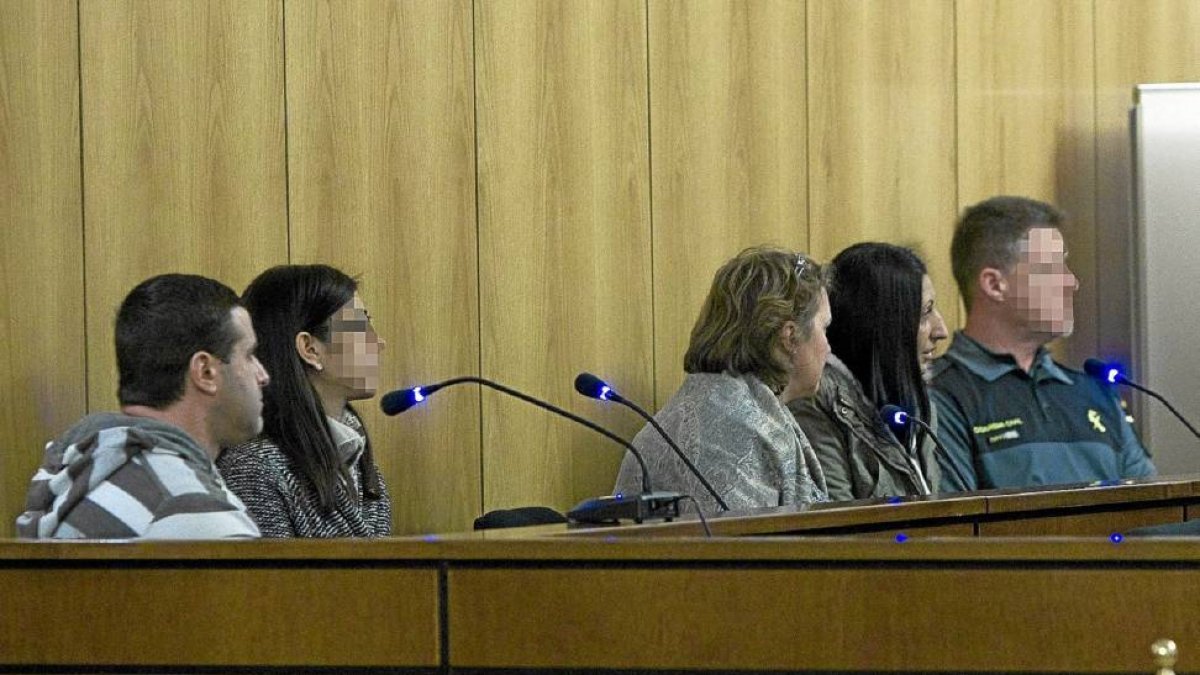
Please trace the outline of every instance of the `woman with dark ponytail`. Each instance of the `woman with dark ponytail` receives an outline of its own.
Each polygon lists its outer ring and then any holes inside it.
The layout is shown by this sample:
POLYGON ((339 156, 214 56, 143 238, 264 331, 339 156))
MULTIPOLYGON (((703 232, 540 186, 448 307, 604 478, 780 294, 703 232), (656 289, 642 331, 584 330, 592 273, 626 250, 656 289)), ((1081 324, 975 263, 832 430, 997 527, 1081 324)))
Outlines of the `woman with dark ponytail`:
POLYGON ((924 379, 932 365, 936 343, 947 337, 946 326, 935 305, 934 289, 923 262, 912 250, 884 243, 860 243, 841 251, 830 264, 831 288, 829 293, 832 321, 827 332, 832 354, 825 367, 817 395, 789 402, 789 407, 815 449, 827 481, 830 499, 836 501, 902 495, 928 494, 938 488, 939 471, 933 441, 922 429, 894 431, 883 422, 879 412, 884 405, 895 405, 931 425, 935 424, 924 379))
POLYGON ((216 463, 229 487, 241 498, 265 537, 383 537, 391 533, 391 505, 386 485, 377 468, 364 423, 349 402, 374 397, 379 383, 379 353, 385 344, 374 331, 354 279, 327 265, 287 265, 270 269, 258 276, 243 293, 243 303, 250 314, 258 340, 257 354, 272 379, 264 390, 263 435, 223 452, 216 463))

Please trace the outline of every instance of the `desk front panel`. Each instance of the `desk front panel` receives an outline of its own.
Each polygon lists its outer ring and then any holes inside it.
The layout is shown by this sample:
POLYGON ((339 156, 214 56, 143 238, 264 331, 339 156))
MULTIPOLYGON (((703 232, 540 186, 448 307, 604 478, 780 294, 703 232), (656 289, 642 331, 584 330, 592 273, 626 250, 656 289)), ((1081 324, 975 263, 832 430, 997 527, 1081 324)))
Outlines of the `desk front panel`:
POLYGON ((33 664, 64 666, 435 666, 440 662, 437 569, 307 568, 284 565, 270 568, 177 564, 130 565, 127 561, 89 561, 80 565, 0 568, 0 667, 33 664))
POLYGON ((978 536, 993 536, 1109 536, 1115 534, 1123 534, 1134 528, 1184 521, 1184 506, 1164 506, 1144 509, 1077 513, 1069 512, 1052 515, 1043 514, 1027 518, 1016 518, 978 523, 978 536))
POLYGON ((1200 569, 1115 568, 1075 568, 1070 564, 838 564, 715 566, 711 565, 548 567, 450 570, 448 608, 450 660, 456 667, 561 669, 565 668, 758 670, 996 672, 1149 672, 1148 645, 1166 635, 1185 645, 1200 644, 1200 569))

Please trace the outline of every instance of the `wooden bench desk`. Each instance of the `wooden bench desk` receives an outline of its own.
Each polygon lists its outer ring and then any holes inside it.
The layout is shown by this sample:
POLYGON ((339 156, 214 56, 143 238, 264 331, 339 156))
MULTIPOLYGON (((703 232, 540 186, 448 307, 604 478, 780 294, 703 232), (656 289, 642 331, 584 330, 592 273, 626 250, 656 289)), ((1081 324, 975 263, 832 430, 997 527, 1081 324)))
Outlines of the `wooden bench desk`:
POLYGON ((582 672, 707 671, 1152 673, 1147 648, 1153 640, 1167 636, 1179 643, 1184 665, 1200 662, 1200 540, 1157 540, 961 538, 896 541, 857 537, 632 538, 582 539, 545 536, 527 539, 437 537, 382 540, 129 543, 0 542, 0 672, 317 673, 582 672))

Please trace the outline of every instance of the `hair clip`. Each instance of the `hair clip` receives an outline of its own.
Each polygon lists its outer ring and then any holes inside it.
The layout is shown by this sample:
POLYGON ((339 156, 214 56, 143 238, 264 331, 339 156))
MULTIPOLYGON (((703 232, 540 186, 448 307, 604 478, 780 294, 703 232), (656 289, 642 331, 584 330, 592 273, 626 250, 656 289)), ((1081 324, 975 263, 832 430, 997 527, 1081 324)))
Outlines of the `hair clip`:
POLYGON ((808 263, 808 259, 802 254, 796 254, 795 271, 797 278, 802 278, 808 263))

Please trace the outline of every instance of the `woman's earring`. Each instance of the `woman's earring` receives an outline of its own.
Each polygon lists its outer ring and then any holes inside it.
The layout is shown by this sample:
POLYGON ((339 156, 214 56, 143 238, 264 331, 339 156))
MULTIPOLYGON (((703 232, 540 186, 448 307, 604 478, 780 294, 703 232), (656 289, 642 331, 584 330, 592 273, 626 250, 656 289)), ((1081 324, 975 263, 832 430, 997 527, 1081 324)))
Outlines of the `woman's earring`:
POLYGON ((317 373, 318 371, 318 373, 323 371, 323 365, 319 363, 316 363, 312 365, 312 366, 317 373))

